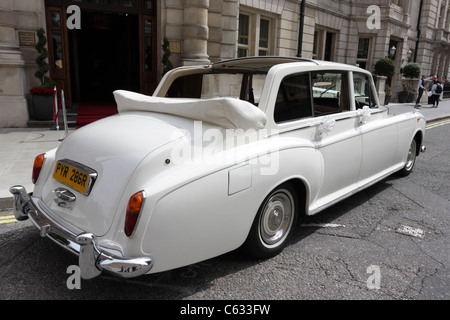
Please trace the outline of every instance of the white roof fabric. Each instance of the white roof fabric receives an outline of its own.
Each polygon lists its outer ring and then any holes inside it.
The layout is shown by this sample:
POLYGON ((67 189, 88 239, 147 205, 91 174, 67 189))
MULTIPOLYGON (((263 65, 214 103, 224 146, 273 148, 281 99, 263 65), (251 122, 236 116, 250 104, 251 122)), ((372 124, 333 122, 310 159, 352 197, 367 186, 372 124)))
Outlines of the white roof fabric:
POLYGON ((156 97, 123 90, 116 90, 114 95, 118 108, 119 113, 135 111, 144 111, 162 113, 175 115, 191 119, 208 122, 222 127, 228 129, 261 129, 265 127, 267 120, 265 113, 251 103, 236 98, 226 97, 207 99, 167 98, 156 97))

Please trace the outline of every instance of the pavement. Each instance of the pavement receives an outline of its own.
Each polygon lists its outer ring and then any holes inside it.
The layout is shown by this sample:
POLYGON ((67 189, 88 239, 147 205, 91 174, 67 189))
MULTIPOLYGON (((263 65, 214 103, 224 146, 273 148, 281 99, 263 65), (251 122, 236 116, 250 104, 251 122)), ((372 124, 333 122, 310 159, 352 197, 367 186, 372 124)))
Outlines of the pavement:
MULTIPOLYGON (((48 127, 40 128, 31 127, 29 128, 0 128, 0 209, 12 208, 12 196, 9 191, 10 186, 21 185, 25 186, 28 192, 32 192, 34 188, 31 179, 32 169, 35 157, 52 149, 57 148, 66 135, 64 127, 56 130, 54 126, 47 124, 48 127)), ((419 111, 424 115, 428 122, 432 122, 450 117, 450 99, 442 100, 438 108, 432 108, 431 105, 423 104, 419 111)), ((408 103, 402 104, 394 103, 388 104, 390 114, 398 114, 414 111, 414 103, 408 103)), ((70 127, 67 134, 71 134, 75 129, 70 127)))

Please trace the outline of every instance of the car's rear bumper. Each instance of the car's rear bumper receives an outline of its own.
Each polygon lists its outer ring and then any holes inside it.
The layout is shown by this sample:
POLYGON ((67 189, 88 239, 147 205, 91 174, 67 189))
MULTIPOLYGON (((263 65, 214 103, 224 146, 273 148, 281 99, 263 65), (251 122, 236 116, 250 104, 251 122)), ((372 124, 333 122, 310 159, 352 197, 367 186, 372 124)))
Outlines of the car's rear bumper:
POLYGON ((99 247, 97 239, 93 234, 88 232, 76 234, 55 221, 34 203, 31 196, 23 186, 12 186, 9 191, 14 195, 14 213, 17 220, 22 221, 29 218, 40 231, 41 237, 47 237, 66 249, 79 256, 79 265, 82 279, 90 279, 100 275, 102 270, 120 277, 129 278, 139 276, 149 272, 153 266, 153 260, 148 257, 128 258, 112 255, 99 247))

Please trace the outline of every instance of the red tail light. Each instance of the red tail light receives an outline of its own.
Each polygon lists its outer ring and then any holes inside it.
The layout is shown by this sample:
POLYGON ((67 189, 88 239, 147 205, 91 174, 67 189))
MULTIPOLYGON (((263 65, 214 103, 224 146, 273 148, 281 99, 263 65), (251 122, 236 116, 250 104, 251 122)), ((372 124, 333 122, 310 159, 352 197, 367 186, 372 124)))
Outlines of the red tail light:
POLYGON ((32 181, 34 185, 37 181, 39 177, 45 158, 45 154, 39 154, 35 159, 33 167, 32 176, 32 181))
POLYGON ((131 196, 128 203, 127 208, 126 214, 125 221, 124 231, 127 237, 130 237, 133 233, 139 217, 144 201, 145 196, 143 191, 140 191, 131 196))

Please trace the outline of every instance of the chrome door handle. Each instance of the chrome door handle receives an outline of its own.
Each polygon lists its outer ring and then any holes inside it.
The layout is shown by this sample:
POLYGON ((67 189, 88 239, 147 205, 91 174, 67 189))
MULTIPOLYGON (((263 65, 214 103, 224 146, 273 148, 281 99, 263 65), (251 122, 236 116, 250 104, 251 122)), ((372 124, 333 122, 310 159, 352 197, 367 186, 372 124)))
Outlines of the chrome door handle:
POLYGON ((76 201, 76 197, 73 193, 68 190, 64 188, 58 188, 54 190, 54 194, 55 194, 57 198, 65 202, 74 202, 76 201))

